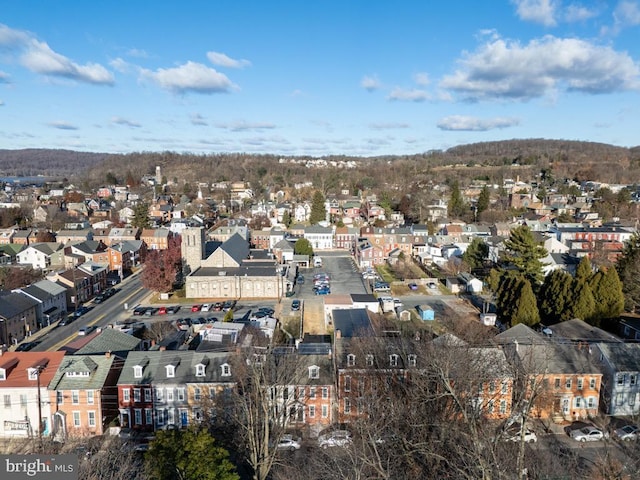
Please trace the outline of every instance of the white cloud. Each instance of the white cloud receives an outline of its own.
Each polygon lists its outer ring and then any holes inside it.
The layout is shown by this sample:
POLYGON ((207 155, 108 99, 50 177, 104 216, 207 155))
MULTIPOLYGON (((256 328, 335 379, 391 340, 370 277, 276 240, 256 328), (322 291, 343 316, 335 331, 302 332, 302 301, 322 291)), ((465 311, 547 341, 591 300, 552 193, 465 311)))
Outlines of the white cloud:
POLYGON ((613 14, 614 21, 613 32, 615 34, 619 33, 622 29, 635 26, 640 25, 640 7, 638 2, 623 0, 616 7, 613 14))
POLYGON ((122 73, 128 73, 132 71, 137 69, 137 67, 119 57, 110 61, 109 64, 112 68, 122 73))
POLYGON ((207 126, 208 124, 205 118, 201 115, 197 113, 190 114, 190 118, 191 124, 196 125, 203 126, 207 126))
POLYGON ((426 91, 419 89, 404 89, 400 87, 396 87, 390 93, 387 98, 393 101, 403 101, 422 102, 431 98, 426 91))
POLYGON ((128 56, 136 58, 147 58, 149 57, 148 53, 145 50, 133 48, 129 50, 128 49, 127 54, 128 56))
POLYGON ((49 122, 47 125, 53 128, 64 130, 78 130, 78 127, 68 122, 64 121, 52 121, 54 122, 49 122))
POLYGON ((596 45, 579 39, 563 39, 552 36, 545 36, 526 45, 501 39, 489 42, 479 48, 476 52, 468 53, 459 61, 461 68, 452 74, 444 77, 441 82, 440 87, 456 92, 466 99, 473 101, 499 98, 527 100, 545 95, 553 95, 556 90, 577 91, 594 94, 640 89, 640 68, 626 52, 617 52, 609 47, 596 45))
POLYGON ((563 20, 570 23, 575 22, 581 22, 598 16, 600 12, 596 8, 591 9, 582 5, 576 4, 570 4, 564 9, 563 14, 563 20))
POLYGON ((205 94, 220 93, 226 93, 233 89, 237 88, 225 75, 217 71, 202 64, 189 61, 188 62, 175 68, 161 69, 154 71, 143 69, 141 71, 143 77, 151 80, 164 89, 177 93, 185 93, 192 92, 205 94))
POLYGON ((5 104, 5 102, 1 100, 0 101, 0 106, 4 106, 5 104))
POLYGON ((207 52, 207 57, 212 64, 219 66, 230 68, 243 68, 252 65, 250 61, 243 59, 238 60, 231 58, 224 53, 214 52, 207 52))
POLYGON ((420 72, 422 73, 416 73, 413 78, 414 78, 415 83, 420 86, 426 86, 430 83, 430 79, 428 73, 424 73, 420 72))
POLYGON ((360 83, 361 87, 370 92, 374 91, 380 88, 381 84, 376 74, 372 76, 367 75, 363 77, 360 83))
POLYGON ((369 124, 369 128, 376 130, 399 129, 404 129, 409 128, 409 124, 405 123, 395 123, 391 122, 389 123, 373 123, 369 124))
POLYGON ((6 83, 10 83, 9 76, 7 73, 0 71, 0 84, 6 83))
POLYGON ((222 123, 216 124, 216 127, 227 130, 235 132, 246 131, 258 131, 274 129, 276 128, 276 125, 269 123, 264 123, 256 122, 252 123, 244 121, 238 121, 230 123, 222 123))
POLYGON ((437 127, 442 130, 453 131, 486 131, 496 129, 501 129, 519 125, 520 121, 514 118, 502 118, 500 117, 488 119, 483 119, 475 117, 457 115, 453 115, 442 118, 437 124, 437 127))
POLYGON ((119 117, 115 116, 117 117, 112 117, 111 122, 118 125, 131 127, 132 128, 140 128, 142 124, 136 123, 138 122, 131 121, 122 117, 119 117))
POLYGON ((524 21, 529 21, 547 26, 554 26, 557 24, 556 17, 558 6, 558 2, 554 0, 512 0, 512 2, 516 7, 516 12, 519 18, 524 21))
POLYGON ((114 84, 113 75, 102 65, 95 63, 88 63, 81 65, 72 61, 68 58, 52 50, 47 43, 39 41, 29 33, 13 29, 0 24, 0 47, 4 47, 11 52, 15 52, 21 65, 33 72, 44 75, 68 78, 76 81, 94 84, 110 85, 114 84))

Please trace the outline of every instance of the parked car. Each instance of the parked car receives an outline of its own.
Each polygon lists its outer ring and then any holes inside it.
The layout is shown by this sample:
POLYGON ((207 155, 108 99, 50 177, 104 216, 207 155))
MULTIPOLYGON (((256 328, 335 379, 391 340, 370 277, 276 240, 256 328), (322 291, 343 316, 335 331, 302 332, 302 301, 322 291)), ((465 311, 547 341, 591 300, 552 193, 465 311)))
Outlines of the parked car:
POLYGON ((330 289, 328 288, 320 288, 315 291, 316 296, 317 295, 327 295, 331 293, 330 289))
POLYGON ((418 290, 418 285, 415 283, 409 283, 408 286, 409 289, 412 290, 418 290))
POLYGON ((603 440, 606 436, 604 432, 594 426, 587 426, 582 428, 570 431, 570 437, 577 441, 585 442, 590 441, 596 441, 603 440))
POLYGON ((147 309, 147 307, 138 306, 140 307, 136 307, 133 311, 133 315, 139 316, 144 315, 147 309))
MULTIPOLYGON (((520 428, 512 429, 505 432, 505 437, 503 438, 507 441, 516 442, 520 442, 522 438, 520 428)), ((537 435, 532 431, 526 428, 523 434, 525 443, 533 443, 537 442, 537 435)))
POLYGON ((259 312, 263 313, 267 316, 272 316, 275 312, 275 310, 273 308, 269 307, 260 307, 257 312, 259 312))
POLYGON ((159 306, 157 313, 158 315, 162 315, 167 314, 167 307, 163 306, 161 306, 160 308, 159 306))
POLYGON ((637 440, 640 436, 640 430, 638 426, 629 424, 615 430, 613 435, 621 440, 628 441, 633 441, 637 440))
POLYGON ((81 316, 89 311, 89 308, 85 306, 81 306, 73 314, 76 318, 81 316))
POLYGON ((89 334, 93 332, 97 328, 94 326, 86 326, 79 329, 78 334, 80 336, 84 336, 89 334))
POLYGON ((235 300, 228 300, 223 303, 222 311, 227 312, 230 310, 236 309, 235 308, 238 302, 235 300))
POLYGON ((276 450, 282 450, 293 451, 297 450, 301 448, 300 439, 294 439, 292 435, 288 434, 284 434, 276 446, 276 450))
POLYGON ((39 341, 32 341, 30 342, 26 342, 22 343, 17 347, 15 351, 18 352, 30 351, 40 343, 39 341))
POLYGON ((75 319, 75 318, 72 313, 71 315, 68 316, 61 319, 58 325, 60 326, 64 326, 68 325, 74 321, 75 319))
POLYGON ((215 311, 222 311, 224 303, 222 302, 215 302, 213 305, 212 309, 215 311))
POLYGON ((107 297, 103 294, 99 294, 94 297, 93 302, 96 304, 102 303, 107 297))
POLYGON ((145 312, 144 315, 147 316, 152 316, 158 313, 159 309, 154 307, 148 307, 145 312))
POLYGON ((181 308, 178 304, 177 306, 168 306, 166 309, 166 313, 169 314, 173 314, 177 313, 180 309, 181 308))
POLYGON ((437 288, 437 284, 433 282, 429 282, 431 283, 428 283, 428 288, 431 289, 435 289, 437 288))
POLYGON ((212 306, 212 304, 208 303, 204 303, 206 304, 203 304, 200 310, 203 312, 209 312, 211 310, 212 306))
POLYGON ((318 443, 319 447, 324 449, 337 446, 342 447, 348 447, 352 442, 351 433, 345 430, 336 430, 329 433, 318 437, 318 443))
POLYGON ((202 306, 203 305, 197 304, 196 304, 192 306, 191 309, 192 312, 199 312, 201 310, 202 306))
POLYGON ((296 299, 292 301, 291 308, 292 311, 299 311, 301 306, 301 304, 300 300, 296 299))
POLYGON ((300 284, 304 284, 305 280, 304 276, 303 275, 299 275, 296 280, 297 283, 300 284))

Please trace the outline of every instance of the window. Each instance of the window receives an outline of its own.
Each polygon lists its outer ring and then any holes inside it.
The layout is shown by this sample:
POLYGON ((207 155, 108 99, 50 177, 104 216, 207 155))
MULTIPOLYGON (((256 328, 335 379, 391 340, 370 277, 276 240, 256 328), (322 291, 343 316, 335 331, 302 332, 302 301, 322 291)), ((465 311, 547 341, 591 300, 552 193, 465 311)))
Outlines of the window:
POLYGON ((390 360, 390 366, 395 367, 397 366, 398 362, 398 355, 394 354, 393 354, 389 356, 390 360))
POLYGON ((311 405, 307 408, 309 408, 309 417, 311 418, 315 418, 315 405, 311 405))
POLYGON ((145 423, 148 425, 152 425, 153 423, 153 418, 152 409, 147 408, 146 410, 145 408, 145 423))
POLYGON ((135 425, 141 425, 142 423, 142 410, 140 409, 134 409, 134 421, 135 425))
POLYGON ((344 391, 346 392, 350 392, 351 390, 351 377, 349 376, 345 376, 344 381, 344 391))
POLYGON ((144 398, 145 402, 151 402, 152 400, 151 388, 145 388, 144 391, 144 398))
POLYGON ((195 387, 194 392, 194 400, 196 401, 200 401, 201 399, 201 390, 199 387, 195 387))
POLYGON ((506 400, 502 399, 503 400, 500 400, 499 412, 503 415, 506 414, 507 407, 507 403, 506 400))
POLYGON ((351 402, 350 398, 345 398, 344 401, 344 414, 350 414, 351 406, 351 402))
POLYGON ((168 410, 168 417, 167 424, 175 424, 175 422, 174 409, 172 408, 168 410))
POLYGON ((88 414, 88 426, 91 427, 95 427, 96 425, 96 412, 94 411, 89 411, 88 414))
POLYGON ((9 395, 4 395, 4 407, 6 408, 10 408, 11 406, 11 396, 9 395))
POLYGON ((133 393, 134 393, 133 398, 134 398, 134 402, 140 402, 141 400, 141 392, 139 388, 134 388, 133 393))
POLYGON ((616 406, 622 406, 623 402, 623 395, 622 393, 618 393, 617 395, 616 393, 616 406))
POLYGON ((505 380, 504 379, 501 383, 501 394, 507 394, 508 392, 508 382, 505 380))
POLYGON ((221 367, 222 371, 221 375, 224 377, 231 376, 230 364, 223 364, 221 367))
POLYGON ((347 366, 354 366, 355 364, 355 355, 351 354, 350 354, 348 355, 347 356, 347 366))
POLYGON ((582 390, 583 388, 583 378, 578 378, 577 381, 577 388, 578 390, 582 390))
POLYGON ((590 378, 590 389, 594 390, 595 388, 596 390, 596 378, 592 378, 594 377, 590 378))
POLYGON ((637 382, 637 375, 635 374, 630 374, 629 376, 630 384, 631 386, 635 386, 637 382))
POLYGON ((575 408, 582 408, 582 397, 578 396, 576 396, 574 400, 574 404, 575 408))
POLYGON ((310 368, 309 366, 309 378, 312 379, 318 379, 319 377, 319 371, 320 371, 319 367, 315 366, 311 366, 310 368))
POLYGON ((163 401, 163 389, 161 388, 156 388, 155 392, 156 394, 156 401, 161 402, 163 401))
POLYGON ((79 391, 77 390, 73 390, 72 393, 72 404, 76 405, 79 404, 79 391))
POLYGON ((488 414, 493 414, 494 412, 494 400, 489 400, 487 404, 487 410, 488 414))
POLYGON ((566 389, 570 389, 572 385, 572 381, 571 377, 567 377, 565 380, 565 387, 566 389))
POLYGON ((3 367, 1 370, 0 368, 0 381, 2 381, 6 380, 6 371, 3 367))
POLYGON ((371 354, 367 354, 366 357, 366 365, 370 367, 374 365, 374 356, 371 354))
POLYGON ((28 371, 28 379, 31 380, 37 380, 38 376, 38 368, 29 368, 28 371))
POLYGON ((328 405, 322 405, 322 418, 328 418, 328 405))
POLYGON ((316 387, 309 387, 309 398, 311 399, 315 399, 316 397, 316 387))
POLYGON ((137 365, 133 367, 134 373, 134 378, 142 378, 143 368, 142 366, 138 365, 137 365))
POLYGON ((157 425, 160 426, 164 425, 164 410, 161 409, 157 411, 156 417, 157 425))
POLYGON ((634 406, 635 404, 636 393, 634 392, 630 392, 629 395, 628 402, 629 406, 634 406))
POLYGON ((185 399, 185 389, 183 388, 178 388, 177 393, 178 401, 184 401, 185 399))
POLYGON ((555 378, 555 382, 554 385, 555 389, 560 389, 561 383, 561 379, 559 378, 555 378))
POLYGON ((173 365, 167 365, 165 366, 166 372, 166 377, 169 378, 174 378, 175 376, 175 366, 173 365))
POLYGON ((302 400, 304 400, 305 396, 305 387, 298 387, 297 397, 295 398, 302 400))
POLYGON ((587 408, 591 409, 595 409, 597 406, 597 398, 592 396, 587 398, 587 408))
POLYGON ((129 402, 130 400, 130 390, 127 388, 126 388, 122 390, 123 398, 123 402, 129 402))
POLYGON ((81 426, 81 422, 80 413, 79 411, 74 411, 73 414, 73 426, 77 428, 78 428, 81 426))
POLYGON ((205 376, 205 365, 201 364, 197 364, 196 367, 196 377, 201 377, 205 376))
POLYGON ((329 394, 329 390, 328 387, 323 387, 322 390, 322 399, 328 399, 329 394))
POLYGON ((26 407, 27 405, 27 398, 26 394, 20 394, 20 403, 21 407, 26 407))
POLYGON ((87 393, 87 404, 91 405, 94 404, 94 392, 93 390, 89 390, 85 393, 87 393))
POLYGON ((623 374, 617 374, 617 385, 620 386, 624 385, 625 381, 625 375, 623 374))
POLYGON ((496 385, 495 381, 490 381, 489 384, 489 392, 490 394, 494 394, 496 390, 496 385))
POLYGON ((62 405, 63 404, 64 394, 63 396, 63 391, 57 391, 56 394, 56 402, 58 405, 62 405))
POLYGON ((209 399, 214 399, 216 394, 216 390, 215 387, 210 387, 209 390, 209 399))
POLYGON ((416 365, 416 358, 417 358, 415 354, 409 354, 408 357, 409 366, 411 367, 415 367, 416 365))
POLYGON ((166 393, 166 398, 167 402, 172 402, 174 399, 174 394, 173 389, 169 388, 167 388, 166 393))

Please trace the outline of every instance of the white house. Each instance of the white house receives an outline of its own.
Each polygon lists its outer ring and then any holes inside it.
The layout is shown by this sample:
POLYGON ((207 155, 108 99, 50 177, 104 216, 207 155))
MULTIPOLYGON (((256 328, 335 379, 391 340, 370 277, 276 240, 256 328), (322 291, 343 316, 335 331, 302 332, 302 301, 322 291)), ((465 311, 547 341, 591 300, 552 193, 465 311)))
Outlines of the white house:
POLYGON ((52 263, 51 259, 52 255, 64 247, 58 243, 46 243, 36 243, 29 246, 16 255, 17 263, 25 265, 30 265, 35 269, 47 270, 52 263))
POLYGON ((309 241, 314 251, 334 249, 334 236, 332 227, 325 227, 318 225, 311 225, 313 226, 306 227, 304 233, 304 238, 309 241))

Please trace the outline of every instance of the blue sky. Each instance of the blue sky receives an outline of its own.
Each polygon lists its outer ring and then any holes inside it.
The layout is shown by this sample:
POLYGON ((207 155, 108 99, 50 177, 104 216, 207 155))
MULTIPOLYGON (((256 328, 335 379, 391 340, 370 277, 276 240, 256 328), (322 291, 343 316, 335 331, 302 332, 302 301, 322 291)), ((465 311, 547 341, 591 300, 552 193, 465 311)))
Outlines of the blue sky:
POLYGON ((640 145, 640 1, 494 0, 484 2, 461 0, 431 2, 415 0, 237 1, 216 0, 142 1, 3 0, 0 12, 0 148, 62 148, 99 152, 170 151, 200 153, 237 152, 319 156, 337 154, 365 156, 417 153, 469 143, 517 138, 543 138, 592 141, 630 147, 640 145))

